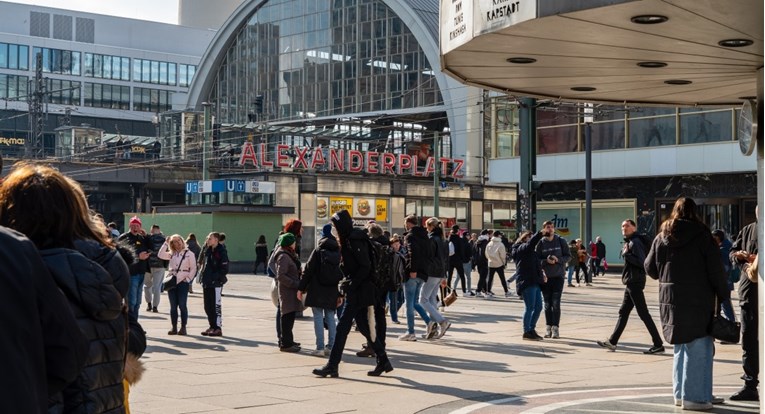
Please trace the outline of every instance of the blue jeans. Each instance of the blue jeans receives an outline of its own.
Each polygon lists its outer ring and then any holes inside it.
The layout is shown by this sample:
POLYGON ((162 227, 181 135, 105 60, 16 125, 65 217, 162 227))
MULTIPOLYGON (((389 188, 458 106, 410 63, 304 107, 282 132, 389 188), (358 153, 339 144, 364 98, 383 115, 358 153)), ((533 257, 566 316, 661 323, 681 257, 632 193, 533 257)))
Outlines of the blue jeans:
POLYGON ((389 309, 391 320, 394 322, 398 322, 398 312, 404 303, 405 298, 404 293, 404 289, 400 288, 399 290, 386 293, 389 305, 389 309))
POLYGON ((541 314, 542 308, 542 293, 539 285, 533 285, 526 288, 522 291, 522 295, 525 305, 525 309, 523 317, 523 328, 525 333, 535 329, 538 320, 541 314))
POLYGON ((415 309, 426 324, 430 322, 430 318, 422 307, 417 301, 421 291, 422 286, 424 283, 422 279, 418 278, 411 278, 404 283, 406 307, 407 325, 407 331, 410 335, 415 333, 414 327, 415 323, 414 320, 415 314, 414 316, 415 309))
POLYGON ((702 403, 711 402, 713 383, 713 340, 711 336, 705 336, 684 344, 674 344, 673 383, 674 399, 702 403))
POLYGON ((322 350, 325 348, 324 337, 324 325, 326 324, 328 332, 328 342, 327 346, 330 350, 334 345, 336 333, 335 312, 334 310, 325 309, 317 307, 312 307, 313 318, 316 341, 316 350, 322 350))
MULTIPOLYGON (((468 292, 472 292, 472 279, 471 281, 472 266, 471 262, 466 262, 468 263, 463 263, 463 267, 466 279, 466 284, 467 290, 468 292)), ((453 287, 456 291, 457 286, 457 282, 456 279, 453 287)))
POLYGON ((436 297, 442 278, 434 277, 428 277, 421 290, 419 298, 419 303, 422 307, 429 315, 430 319, 440 323, 445 319, 438 310, 437 305, 436 297))
POLYGON ((568 281, 568 285, 572 285, 572 279, 576 266, 568 266, 568 273, 567 277, 568 281))
POLYGON ((180 308, 181 325, 186 327, 188 319, 188 313, 187 304, 189 284, 188 282, 181 282, 175 288, 168 291, 168 297, 170 304, 170 319, 173 327, 177 326, 178 312, 178 308, 180 308))
POLYGON ((130 284, 128 292, 128 300, 129 312, 134 315, 137 319, 139 315, 139 310, 141 303, 141 295, 144 282, 144 273, 138 273, 130 276, 130 284))

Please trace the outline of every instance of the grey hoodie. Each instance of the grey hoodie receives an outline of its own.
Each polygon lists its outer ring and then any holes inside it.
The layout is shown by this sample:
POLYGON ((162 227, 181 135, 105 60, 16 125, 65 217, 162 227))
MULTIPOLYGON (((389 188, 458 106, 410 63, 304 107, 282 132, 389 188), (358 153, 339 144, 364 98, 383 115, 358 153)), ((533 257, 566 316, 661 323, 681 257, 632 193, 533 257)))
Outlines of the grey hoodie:
POLYGON ((548 278, 553 278, 564 277, 566 264, 570 258, 570 250, 565 240, 557 235, 554 235, 552 240, 548 240, 547 238, 543 238, 536 247, 536 251, 541 262, 542 268, 548 278), (558 262, 553 265, 548 263, 546 259, 551 255, 558 258, 558 262))

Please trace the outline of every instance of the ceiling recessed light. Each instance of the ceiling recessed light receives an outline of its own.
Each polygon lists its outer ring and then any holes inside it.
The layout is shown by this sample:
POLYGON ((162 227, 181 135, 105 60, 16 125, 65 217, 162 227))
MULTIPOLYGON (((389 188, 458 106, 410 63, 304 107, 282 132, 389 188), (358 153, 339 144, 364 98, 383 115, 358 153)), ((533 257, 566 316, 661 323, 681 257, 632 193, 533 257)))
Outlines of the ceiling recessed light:
POLYGON ((631 22, 638 24, 654 24, 663 23, 669 20, 668 17, 661 15, 640 15, 630 18, 631 22))
POLYGON ((537 60, 533 58, 525 57, 511 57, 513 58, 508 58, 506 61, 510 63, 519 64, 526 64, 535 63, 537 60))
POLYGON ((750 46, 755 42, 749 39, 726 39, 718 42, 718 46, 728 47, 732 48, 750 46))
POLYGON ((583 86, 577 86, 579 87, 574 87, 570 88, 571 90, 581 92, 595 91, 596 89, 595 87, 583 86))
POLYGON ((748 100, 755 100, 758 98, 755 96, 741 96, 743 97, 738 97, 738 99, 747 101, 748 100))
POLYGON ((673 80, 668 80, 664 81, 665 84, 674 85, 687 85, 692 83, 693 82, 689 80, 675 79, 671 79, 673 80))
POLYGON ((656 61, 646 61, 644 62, 639 62, 638 61, 637 66, 647 68, 659 68, 666 67, 668 63, 656 61))

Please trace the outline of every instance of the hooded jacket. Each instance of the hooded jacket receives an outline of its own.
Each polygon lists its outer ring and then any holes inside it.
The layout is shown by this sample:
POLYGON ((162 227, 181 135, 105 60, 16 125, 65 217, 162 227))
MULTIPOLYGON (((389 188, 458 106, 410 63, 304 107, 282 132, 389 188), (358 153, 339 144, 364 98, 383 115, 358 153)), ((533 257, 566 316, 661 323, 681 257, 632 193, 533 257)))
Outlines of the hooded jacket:
POLYGON ((544 281, 540 263, 535 248, 543 236, 543 232, 536 232, 527 242, 514 244, 512 248, 512 255, 517 271, 518 277, 516 281, 517 292, 520 296, 525 288, 536 285, 542 285, 544 281))
POLYGON ((501 237, 492 237, 488 243, 485 250, 485 255, 487 259, 489 268, 499 268, 504 266, 507 255, 506 249, 501 237))
POLYGON ((352 219, 347 210, 339 210, 331 219, 338 233, 341 258, 341 270, 345 278, 351 280, 347 294, 349 301, 355 301, 360 306, 372 306, 375 302, 375 289, 370 276, 371 269, 370 250, 370 241, 366 233, 360 229, 353 227, 352 219))
POLYGON ((489 239, 487 235, 480 235, 477 240, 473 248, 474 249, 473 254, 474 261, 474 265, 478 267, 488 267, 488 260, 485 254, 486 250, 486 246, 489 244, 489 239))
POLYGON ((719 252, 708 228, 700 222, 678 219, 672 234, 668 237, 661 234, 655 238, 644 264, 646 272, 651 278, 659 280, 660 315, 665 339, 672 344, 683 344, 709 335, 709 328, 715 309, 715 298, 721 302, 730 299, 730 293, 719 256, 719 252))
POLYGON ((649 246, 644 246, 643 242, 636 231, 631 236, 624 239, 625 243, 621 253, 625 263, 622 275, 622 282, 624 285, 631 284, 637 284, 644 288, 646 280, 644 263, 646 258, 646 252, 649 246))
POLYGON ((449 266, 461 266, 464 262, 464 243, 462 238, 458 234, 454 233, 450 233, 448 241, 452 246, 454 252, 449 258, 449 266))
POLYGON ((417 277, 423 280, 427 280, 428 276, 428 269, 430 257, 433 253, 426 229, 421 226, 414 226, 409 230, 404 239, 407 255, 405 263, 405 268, 408 280, 408 273, 417 272, 417 277))
POLYGON ((76 250, 61 248, 48 249, 41 251, 43 259, 57 284, 67 298, 81 331, 89 342, 89 350, 85 366, 76 379, 61 392, 51 397, 49 412, 86 413, 123 413, 124 392, 122 383, 128 331, 127 314, 122 302, 128 290, 129 278, 128 268, 118 251, 101 245, 94 241, 76 241, 75 246, 76 250))
POLYGON ((228 272, 229 262, 226 246, 220 243, 214 248, 208 247, 203 251, 204 263, 201 284, 206 288, 221 287, 225 284, 227 280, 226 276, 228 272))
POLYGON ((307 293, 305 301, 305 306, 333 310, 337 309, 337 299, 339 295, 337 284, 331 285, 325 285, 320 282, 319 274, 326 269, 322 269, 322 266, 331 266, 339 272, 340 254, 337 241, 332 237, 326 237, 319 240, 317 248, 313 250, 307 262, 301 279, 299 285, 298 290, 307 293), (324 257, 324 263, 322 263, 322 257, 324 257))

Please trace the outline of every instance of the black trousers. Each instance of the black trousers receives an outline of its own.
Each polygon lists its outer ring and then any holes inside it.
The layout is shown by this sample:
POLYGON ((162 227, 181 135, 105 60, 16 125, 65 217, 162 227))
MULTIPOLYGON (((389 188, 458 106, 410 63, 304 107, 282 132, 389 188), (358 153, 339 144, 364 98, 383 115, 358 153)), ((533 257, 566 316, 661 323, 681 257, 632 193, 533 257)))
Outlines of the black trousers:
POLYGON ((757 292, 748 295, 748 303, 741 305, 741 315, 742 347, 743 353, 742 358, 744 373, 743 378, 747 387, 757 387, 759 383, 758 379, 759 371, 759 350, 758 329, 759 325, 758 318, 758 313, 757 292))
POLYGON ((542 291, 544 302, 544 308, 546 325, 551 326, 559 326, 561 315, 561 299, 564 283, 564 277, 555 277, 549 279, 542 287, 542 291))
POLYGON ((465 276, 463 264, 451 264, 450 262, 449 267, 447 282, 447 284, 450 288, 452 285, 452 278, 454 269, 456 269, 461 282, 463 294, 466 292, 465 276))
POLYGON ((623 300, 619 312, 619 316, 614 331, 608 341, 615 346, 617 344, 627 324, 631 311, 635 308, 641 320, 642 320, 651 336, 654 346, 661 346, 663 342, 662 338, 648 310, 644 294, 644 283, 626 284, 623 300))
POLYGON ((295 320, 296 312, 290 312, 288 313, 282 313, 279 320, 280 324, 280 329, 281 331, 279 341, 279 347, 283 348, 292 346, 295 344, 294 340, 293 331, 295 320))
POLYGON ((488 265, 477 265, 477 269, 479 274, 479 279, 477 287, 477 292, 488 292, 487 285, 487 278, 489 270, 488 265))
MULTIPOLYGON (((381 339, 383 346, 385 346, 385 338, 387 330, 387 320, 385 310, 388 294, 387 292, 377 292, 376 303, 375 301, 374 309, 375 327, 376 337, 381 339)), ((367 340, 368 345, 372 345, 371 337, 368 335, 364 335, 367 340)), ((368 324, 366 320, 367 315, 364 313, 365 322, 368 324)), ((359 327, 359 322, 357 318, 356 322, 359 327)))
POLYGON ((499 275, 500 280, 505 293, 509 292, 508 291, 507 283, 504 274, 504 266, 500 267, 489 268, 487 280, 487 290, 491 293, 495 273, 499 275))
MULTIPOLYGON (((356 319, 358 329, 366 338, 370 338, 370 329, 367 317, 368 308, 359 304, 357 299, 350 293, 346 299, 345 309, 340 317, 336 330, 336 336, 334 345, 329 358, 328 365, 337 367, 342 359, 342 354, 346 344, 348 335, 351 331, 353 320, 356 319)), ((371 345, 375 352, 379 361, 383 361, 387 360, 387 355, 385 350, 384 339, 378 335, 376 339, 371 345)))
POLYGON ((203 299, 204 309, 208 319, 209 327, 212 329, 217 329, 221 328, 222 322, 222 312, 221 299, 222 287, 212 287, 210 288, 203 288, 203 299))
POLYGON ((587 283, 591 283, 591 277, 588 273, 588 271, 587 267, 585 263, 578 263, 576 269, 576 281, 578 285, 580 282, 580 269, 583 274, 583 278, 586 284, 587 283))

